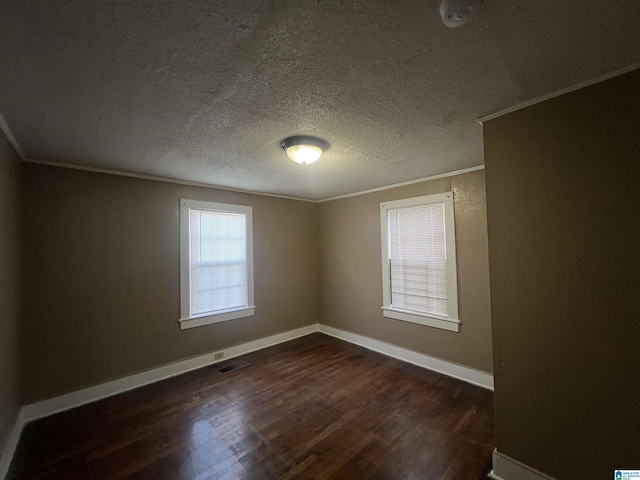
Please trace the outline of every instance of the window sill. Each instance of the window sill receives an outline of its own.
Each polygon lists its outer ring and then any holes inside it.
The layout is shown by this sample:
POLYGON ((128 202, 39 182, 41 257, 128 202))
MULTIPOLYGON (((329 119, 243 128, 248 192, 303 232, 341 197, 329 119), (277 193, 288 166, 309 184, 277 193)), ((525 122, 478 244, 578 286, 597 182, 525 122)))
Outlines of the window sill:
POLYGON ((190 317, 179 320, 181 330, 222 322, 254 315, 255 306, 245 307, 237 309, 226 310, 215 314, 202 314, 204 315, 190 317))
POLYGON ((454 332, 459 332, 459 327, 460 321, 451 319, 443 319, 419 314, 412 312, 396 309, 389 307, 382 307, 384 317, 390 318, 403 321, 432 327, 454 332))

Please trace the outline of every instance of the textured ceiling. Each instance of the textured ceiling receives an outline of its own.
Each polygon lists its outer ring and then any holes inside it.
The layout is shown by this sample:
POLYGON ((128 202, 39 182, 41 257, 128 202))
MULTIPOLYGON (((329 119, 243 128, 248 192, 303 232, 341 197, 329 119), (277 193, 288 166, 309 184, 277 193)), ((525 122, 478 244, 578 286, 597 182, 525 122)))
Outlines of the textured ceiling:
POLYGON ((0 13, 0 111, 27 158, 77 164, 315 199, 344 194, 483 164, 482 133, 474 118, 623 67, 640 60, 640 2, 625 0, 485 0, 473 22, 455 30, 444 27, 438 15, 438 0, 263 0, 117 1, 3 0, 0 13), (289 161, 278 145, 284 136, 307 133, 325 138, 332 146, 321 160, 308 167, 289 161))

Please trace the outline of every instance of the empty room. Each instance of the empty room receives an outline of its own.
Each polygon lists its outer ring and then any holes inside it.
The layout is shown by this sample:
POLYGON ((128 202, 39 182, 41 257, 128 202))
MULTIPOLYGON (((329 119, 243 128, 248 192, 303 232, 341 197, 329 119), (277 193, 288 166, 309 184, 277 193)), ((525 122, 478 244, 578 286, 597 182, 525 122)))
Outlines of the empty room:
POLYGON ((216 479, 640 480, 640 292, 640 229, 640 3, 618 0, 351 0, 28 1, 3 0, 0 13, 0 480, 216 479))

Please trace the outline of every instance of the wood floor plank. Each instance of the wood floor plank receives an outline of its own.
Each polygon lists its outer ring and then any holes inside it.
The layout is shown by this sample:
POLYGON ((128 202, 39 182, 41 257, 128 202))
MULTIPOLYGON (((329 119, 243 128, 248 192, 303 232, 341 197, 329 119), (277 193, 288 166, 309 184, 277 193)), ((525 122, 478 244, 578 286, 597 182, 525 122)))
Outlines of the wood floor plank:
POLYGON ((13 480, 138 479, 204 480, 271 479, 432 479, 479 480, 487 475, 494 443, 493 396, 491 392, 318 333, 234 359, 233 362, 247 361, 250 365, 221 375, 216 364, 31 423, 25 428, 8 477, 13 480))

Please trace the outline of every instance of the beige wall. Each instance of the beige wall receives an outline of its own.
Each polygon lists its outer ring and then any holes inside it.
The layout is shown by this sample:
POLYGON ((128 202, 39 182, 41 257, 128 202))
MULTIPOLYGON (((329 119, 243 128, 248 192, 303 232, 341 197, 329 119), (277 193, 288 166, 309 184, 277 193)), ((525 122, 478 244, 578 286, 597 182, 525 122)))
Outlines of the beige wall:
POLYGON ((21 230, 20 225, 21 207, 20 194, 21 172, 21 162, 2 132, 0 132, 0 452, 1 452, 16 416, 19 405, 19 356, 18 352, 19 336, 20 294, 20 240, 21 230))
POLYGON ((23 261, 25 298, 22 351, 22 396, 26 404, 182 359, 314 323, 320 322, 485 371, 491 371, 491 354, 483 172, 477 172, 391 190, 319 204, 29 164, 24 165, 24 250, 29 252, 23 261), (381 317, 379 202, 451 190, 456 192, 456 214, 461 330, 458 334, 381 317), (256 316, 184 331, 179 331, 179 234, 178 229, 180 198, 253 205, 256 303, 256 316), (356 301, 344 302, 344 295, 353 295, 356 301))
POLYGON ((627 74, 489 121, 485 125, 485 150, 496 394, 497 450, 561 480, 611 478, 614 468, 640 468, 640 347, 640 231, 638 218, 640 203, 640 70, 627 74))
POLYGON ((22 358, 24 372, 22 386, 23 402, 29 403, 168 363, 318 322, 318 237, 317 205, 305 202, 29 164, 25 164, 24 209, 24 276, 25 298, 22 358), (255 316, 183 331, 179 330, 179 198, 242 204, 253 206, 254 240, 255 316))
POLYGON ((479 171, 465 174, 323 203, 320 204, 321 258, 321 287, 322 323, 338 328, 370 337, 487 372, 492 372, 491 336, 484 172, 479 171), (381 309, 382 303, 381 243, 380 234, 380 202, 413 197, 454 190, 459 299, 460 333, 455 333, 383 317, 381 309))

